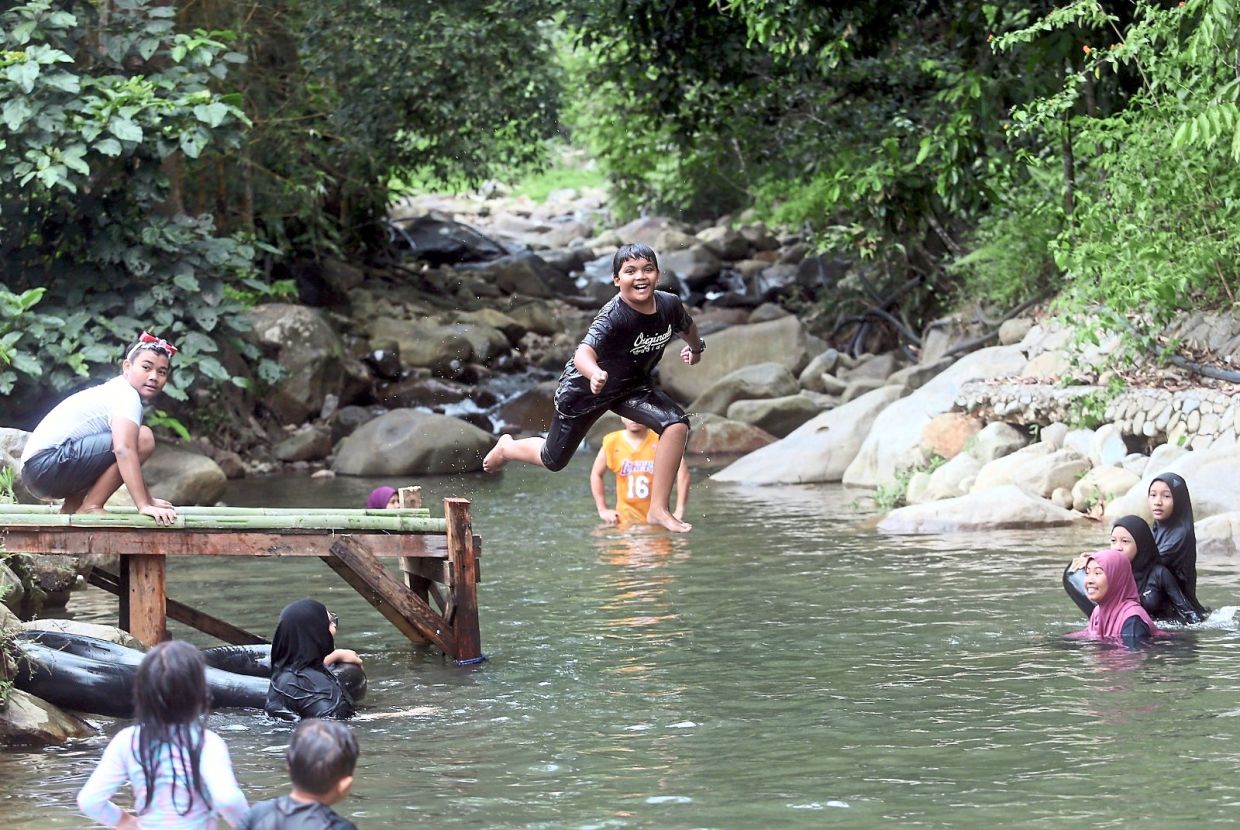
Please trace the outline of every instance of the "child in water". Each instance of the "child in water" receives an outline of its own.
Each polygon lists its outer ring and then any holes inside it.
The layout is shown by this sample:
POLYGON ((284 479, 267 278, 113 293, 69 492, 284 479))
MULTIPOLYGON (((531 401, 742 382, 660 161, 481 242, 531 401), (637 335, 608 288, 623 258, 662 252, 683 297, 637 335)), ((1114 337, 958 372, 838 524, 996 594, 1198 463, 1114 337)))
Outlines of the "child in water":
POLYGON ((1068 635, 1075 638, 1120 641, 1131 647, 1161 634, 1139 602, 1136 584, 1128 558, 1122 552, 1115 550, 1103 550, 1089 555, 1086 565, 1085 590, 1087 597, 1096 604, 1086 628, 1068 635))
MULTIPOLYGON (((605 436, 591 471, 590 484, 599 517, 608 525, 641 523, 645 521, 650 509, 651 480, 659 438, 645 425, 627 418, 622 418, 624 429, 612 432, 605 436), (609 468, 616 476, 616 509, 607 508, 604 475, 609 468)), ((676 477, 676 509, 672 512, 675 518, 682 520, 687 501, 690 478, 688 466, 682 458, 676 477)))
POLYGON ((1174 472, 1157 475, 1152 481, 1147 492, 1150 507, 1154 520, 1152 530, 1158 549, 1158 559, 1173 575, 1185 597, 1202 618, 1210 613, 1198 600, 1196 594, 1196 546, 1193 510, 1186 481, 1174 472))
POLYGON ((359 752, 356 739, 349 727, 339 722, 312 718, 301 721, 294 729, 285 756, 292 787, 290 794, 256 804, 238 825, 236 830, 290 830, 297 828, 320 830, 358 830, 353 823, 337 815, 330 807, 347 797, 353 784, 355 767, 359 752))
POLYGON ((40 499, 64 499, 61 513, 102 512, 108 499, 124 484, 140 513, 153 517, 158 524, 171 524, 176 518, 175 508, 167 501, 151 497, 140 470, 155 450, 153 431, 142 425, 144 403, 151 403, 166 385, 170 372, 170 359, 178 350, 167 341, 144 332, 137 343, 129 349, 119 377, 76 393, 60 403, 38 424, 28 440, 21 457, 23 484, 40 499))
POLYGON ((273 637, 271 653, 272 678, 264 708, 270 716, 286 720, 311 717, 342 719, 355 715, 354 702, 340 681, 327 667, 335 662, 350 662, 362 665, 362 659, 352 650, 335 648, 334 642, 338 621, 321 602, 307 598, 292 603, 283 610, 273 637))
POLYGON ((692 526, 674 515, 668 507, 673 481, 682 460, 690 426, 683 409, 653 383, 651 375, 674 333, 686 342, 679 355, 686 364, 696 365, 706 346, 677 295, 655 290, 659 275, 656 255, 650 247, 640 244, 622 245, 613 258, 613 281, 619 292, 598 313, 574 355, 563 370, 554 399, 555 413, 548 436, 516 440, 505 434, 483 460, 484 471, 494 473, 509 461, 519 461, 558 471, 566 465, 594 422, 608 409, 647 426, 660 435, 651 482, 651 502, 645 520, 673 532, 688 532, 692 526))
POLYGON ((213 830, 219 814, 234 828, 247 811, 247 801, 237 785, 226 745, 219 736, 204 727, 209 705, 204 658, 197 648, 180 640, 159 643, 145 655, 134 677, 135 724, 122 730, 110 741, 99 763, 77 796, 78 806, 86 816, 108 826, 128 829, 141 827, 213 830), (110 800, 127 779, 133 791, 134 812, 125 811, 110 800))

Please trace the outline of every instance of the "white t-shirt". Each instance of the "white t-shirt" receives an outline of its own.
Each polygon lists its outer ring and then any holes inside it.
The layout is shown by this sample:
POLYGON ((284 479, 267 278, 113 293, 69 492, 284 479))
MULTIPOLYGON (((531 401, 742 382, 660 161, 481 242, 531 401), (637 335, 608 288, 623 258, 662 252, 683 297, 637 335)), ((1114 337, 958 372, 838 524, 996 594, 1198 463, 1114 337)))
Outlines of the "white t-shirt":
POLYGON ((57 405, 37 426, 27 441, 21 459, 22 464, 41 450, 58 446, 70 439, 110 431, 113 419, 124 418, 141 426, 143 414, 141 398, 136 389, 121 375, 102 384, 88 388, 69 397, 57 405))

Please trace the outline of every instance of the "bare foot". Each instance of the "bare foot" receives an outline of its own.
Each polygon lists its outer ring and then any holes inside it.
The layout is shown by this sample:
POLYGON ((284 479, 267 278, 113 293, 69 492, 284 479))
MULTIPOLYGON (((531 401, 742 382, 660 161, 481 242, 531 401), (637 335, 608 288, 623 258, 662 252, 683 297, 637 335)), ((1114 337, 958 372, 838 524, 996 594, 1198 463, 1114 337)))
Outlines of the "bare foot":
POLYGON ((503 434, 500 437, 496 445, 483 459, 483 470, 487 473, 494 473, 499 471, 507 461, 505 450, 507 446, 512 444, 514 440, 511 435, 503 434))
POLYGON ((647 516, 647 523, 660 527, 674 533, 686 533, 692 531, 692 525, 678 519, 669 512, 665 511, 656 511, 652 509, 647 516))

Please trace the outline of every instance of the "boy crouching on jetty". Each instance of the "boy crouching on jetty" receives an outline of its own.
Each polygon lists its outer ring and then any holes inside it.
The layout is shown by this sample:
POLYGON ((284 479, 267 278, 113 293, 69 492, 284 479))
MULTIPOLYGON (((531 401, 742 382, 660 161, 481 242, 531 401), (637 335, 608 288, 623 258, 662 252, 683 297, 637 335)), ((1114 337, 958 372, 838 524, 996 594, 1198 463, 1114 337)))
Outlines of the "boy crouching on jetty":
POLYGON ((23 483, 30 492, 43 500, 63 499, 62 514, 103 512, 105 503, 124 483, 140 513, 153 517, 158 524, 171 524, 176 518, 175 508, 168 501, 152 498, 141 474, 141 465, 153 454, 155 443, 152 431, 142 424, 143 404, 152 402, 166 385, 170 371, 170 359, 178 350, 166 341, 143 332, 138 342, 128 350, 120 376, 77 393, 62 401, 41 421, 29 437, 21 458, 23 483))
POLYGON ((674 478, 681 463, 689 432, 688 419, 683 409, 664 392, 653 385, 651 375, 674 333, 686 342, 680 358, 689 365, 697 365, 706 346, 677 295, 655 290, 659 274, 655 251, 643 244, 622 245, 613 258, 613 281, 620 291, 599 312, 572 358, 565 366, 554 398, 555 414, 547 436, 516 440, 505 434, 483 460, 484 471, 496 472, 508 461, 520 461, 556 471, 563 469, 595 421, 608 409, 651 428, 660 435, 655 457, 648 522, 674 532, 688 532, 692 526, 673 515, 668 506, 674 478))
POLYGON ((359 751, 356 739, 349 727, 337 721, 310 718, 302 720, 294 729, 285 755, 292 786, 291 794, 255 804, 236 826, 236 830, 358 830, 353 823, 337 815, 329 806, 344 799, 350 792, 359 751))

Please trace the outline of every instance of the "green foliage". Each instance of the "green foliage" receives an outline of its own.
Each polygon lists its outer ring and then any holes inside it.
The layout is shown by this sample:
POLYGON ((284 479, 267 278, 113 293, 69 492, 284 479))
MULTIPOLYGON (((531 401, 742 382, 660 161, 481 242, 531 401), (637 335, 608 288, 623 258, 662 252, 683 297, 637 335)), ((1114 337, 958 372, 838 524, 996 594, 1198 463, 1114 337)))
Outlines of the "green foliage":
POLYGON ((1095 429, 1107 422, 1106 409, 1113 400, 1128 387, 1123 378, 1111 377, 1106 386, 1072 399, 1068 408, 1067 423, 1074 428, 1095 429))
POLYGON ((260 354, 239 337, 247 328, 243 305, 228 296, 229 287, 265 288, 253 266, 256 249, 246 238, 218 236, 210 214, 191 216, 177 209, 179 194, 169 173, 187 161, 241 145, 248 122, 237 97, 213 89, 244 56, 229 51, 230 32, 197 31, 189 35, 174 31, 175 9, 142 0, 112 2, 105 18, 95 4, 38 1, 9 6, 0 18, 0 178, 0 324, 4 346, 0 391, 13 392, 12 406, 48 387, 63 390, 101 366, 115 367, 142 328, 153 330, 180 346, 176 371, 166 390, 175 399, 186 400, 189 388, 232 380, 217 355, 223 346, 256 361, 260 354))
POLYGON ((9 466, 0 467, 0 504, 13 504, 17 501, 14 490, 15 478, 15 469, 9 466))
POLYGON ((187 427, 178 419, 170 415, 162 409, 156 409, 146 415, 144 419, 145 423, 153 429, 163 428, 174 434, 180 439, 188 441, 192 437, 187 427))

